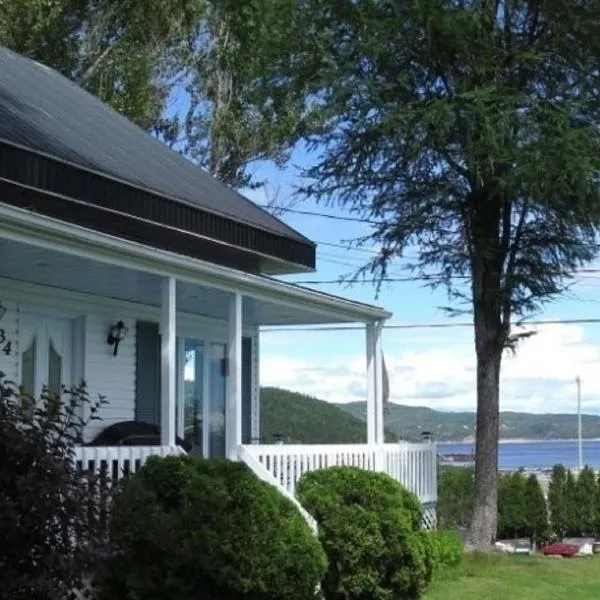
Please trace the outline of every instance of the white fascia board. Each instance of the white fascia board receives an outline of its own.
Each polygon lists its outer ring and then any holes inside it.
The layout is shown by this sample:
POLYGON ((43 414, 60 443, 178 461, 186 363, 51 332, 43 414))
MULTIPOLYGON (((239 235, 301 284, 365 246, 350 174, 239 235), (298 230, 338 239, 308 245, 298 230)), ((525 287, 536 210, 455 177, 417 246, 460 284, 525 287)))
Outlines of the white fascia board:
POLYGON ((348 300, 277 280, 243 272, 197 259, 158 249, 68 223, 29 211, 0 203, 0 237, 123 267, 134 269, 165 277, 173 277, 179 280, 213 287, 232 293, 238 292, 266 302, 298 308, 331 318, 333 322, 371 322, 385 320, 391 317, 390 313, 381 308, 348 300))

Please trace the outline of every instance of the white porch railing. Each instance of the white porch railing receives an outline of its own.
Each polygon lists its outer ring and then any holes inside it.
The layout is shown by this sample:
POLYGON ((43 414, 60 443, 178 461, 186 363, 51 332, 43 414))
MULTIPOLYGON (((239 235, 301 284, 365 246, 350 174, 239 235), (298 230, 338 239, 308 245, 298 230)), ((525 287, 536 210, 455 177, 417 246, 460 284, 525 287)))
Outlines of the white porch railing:
POLYGON ((185 454, 184 450, 177 446, 173 447, 165 446, 101 446, 97 447, 77 447, 75 453, 76 467, 82 471, 90 471, 96 474, 105 474, 110 480, 112 486, 127 474, 132 474, 138 471, 145 463, 149 457, 154 455, 163 456, 185 454))
POLYGON ((354 466, 365 470, 384 472, 398 481, 411 492, 415 493, 422 503, 434 503, 437 499, 437 449, 434 443, 415 444, 402 442, 394 444, 371 445, 363 444, 341 445, 243 445, 245 452, 258 461, 288 493, 295 497, 296 483, 304 473, 333 466, 354 466))

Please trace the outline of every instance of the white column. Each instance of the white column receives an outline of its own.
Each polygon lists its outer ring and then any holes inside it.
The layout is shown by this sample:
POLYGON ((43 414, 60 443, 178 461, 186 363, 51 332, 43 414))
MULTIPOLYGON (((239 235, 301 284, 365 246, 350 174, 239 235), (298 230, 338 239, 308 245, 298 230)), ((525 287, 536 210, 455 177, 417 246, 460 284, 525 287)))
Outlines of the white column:
POLYGON ((172 447, 176 445, 176 438, 175 434, 176 426, 176 281, 172 276, 163 281, 162 288, 160 331, 161 337, 161 445, 172 447))
POLYGON ((237 449, 242 441, 242 296, 239 292, 231 296, 229 308, 228 339, 228 374, 226 420, 226 455, 231 460, 237 460, 237 449))
POLYGON ((375 323, 368 323, 366 326, 366 335, 367 383, 367 444, 376 444, 376 390, 377 382, 376 378, 375 337, 375 323))
POLYGON ((382 349, 381 338, 383 322, 379 321, 374 326, 375 377, 376 381, 375 386, 375 443, 379 444, 383 444, 385 440, 384 435, 384 417, 383 394, 383 372, 382 349))

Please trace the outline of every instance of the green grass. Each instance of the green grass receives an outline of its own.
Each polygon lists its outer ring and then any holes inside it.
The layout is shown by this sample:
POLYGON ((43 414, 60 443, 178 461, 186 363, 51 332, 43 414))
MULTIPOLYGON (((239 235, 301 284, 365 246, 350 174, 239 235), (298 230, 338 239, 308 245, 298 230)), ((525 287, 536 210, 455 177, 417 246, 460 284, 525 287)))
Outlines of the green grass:
POLYGON ((461 566, 453 572, 441 575, 434 579, 423 600, 600 600, 600 557, 562 559, 522 556, 481 556, 468 557, 461 566))

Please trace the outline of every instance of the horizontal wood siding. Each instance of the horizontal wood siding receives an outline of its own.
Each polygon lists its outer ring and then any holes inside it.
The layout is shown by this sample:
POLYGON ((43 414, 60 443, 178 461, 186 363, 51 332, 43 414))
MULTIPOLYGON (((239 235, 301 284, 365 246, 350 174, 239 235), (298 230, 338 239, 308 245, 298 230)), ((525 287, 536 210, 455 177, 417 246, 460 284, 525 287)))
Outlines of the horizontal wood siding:
MULTIPOLYGON (((19 353, 19 316, 25 306, 27 310, 41 315, 56 316, 72 319, 74 323, 74 378, 85 379, 92 400, 102 394, 108 402, 99 413, 101 420, 92 422, 86 430, 86 441, 91 441, 101 430, 114 423, 135 418, 136 320, 159 322, 159 308, 142 305, 36 285, 17 282, 0 278, 0 302, 8 310, 0 322, 0 329, 4 329, 6 338, 12 342, 11 353, 7 355, 0 350, 0 369, 10 380, 19 381, 20 376, 19 353), (128 328, 127 338, 120 344, 116 358, 112 353, 113 349, 106 342, 109 328, 121 319, 128 328)), ((228 338, 227 323, 187 313, 177 313, 177 336, 205 337, 217 342, 226 343, 228 338)), ((246 327, 243 334, 253 338, 253 395, 252 424, 253 436, 257 436, 258 384, 257 328, 246 327)))
POLYGON ((135 316, 121 310, 117 314, 107 311, 105 315, 90 315, 86 317, 85 375, 91 397, 96 399, 100 393, 106 398, 107 404, 103 406, 100 413, 101 421, 94 421, 89 424, 85 436, 91 440, 104 429, 110 425, 121 421, 134 419, 135 404, 135 316), (106 343, 108 329, 119 320, 123 320, 128 329, 127 337, 120 343, 117 356, 113 356, 113 347, 106 343))

